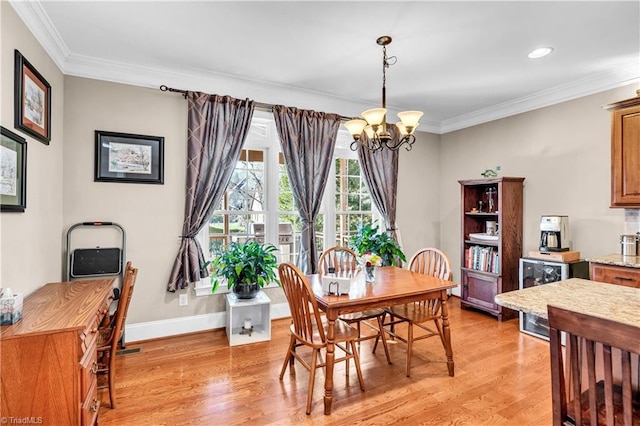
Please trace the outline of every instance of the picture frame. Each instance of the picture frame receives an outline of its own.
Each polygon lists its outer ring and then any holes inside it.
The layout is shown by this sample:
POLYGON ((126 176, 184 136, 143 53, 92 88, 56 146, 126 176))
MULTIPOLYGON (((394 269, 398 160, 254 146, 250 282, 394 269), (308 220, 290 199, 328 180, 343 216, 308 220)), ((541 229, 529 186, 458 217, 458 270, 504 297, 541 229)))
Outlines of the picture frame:
POLYGON ((25 139, 9 130, 4 127, 0 126, 0 212, 24 212, 26 208, 26 176, 27 154, 27 145, 25 139))
POLYGON ((129 183, 164 184, 164 137, 132 134, 95 130, 95 171, 94 182, 116 182, 129 183))
POLYGON ((15 52, 14 91, 14 124, 15 128, 33 137, 48 146, 51 138, 51 86, 46 80, 20 52, 16 48, 15 52))

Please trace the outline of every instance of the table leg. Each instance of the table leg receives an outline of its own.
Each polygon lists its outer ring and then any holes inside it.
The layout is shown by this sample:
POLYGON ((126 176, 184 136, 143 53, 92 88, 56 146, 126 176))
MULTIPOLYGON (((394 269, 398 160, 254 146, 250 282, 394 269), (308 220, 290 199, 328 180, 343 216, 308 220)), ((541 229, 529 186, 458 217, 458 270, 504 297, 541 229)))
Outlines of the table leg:
POLYGON ((329 312, 326 312, 326 317, 328 321, 327 333, 326 364, 325 391, 324 402, 324 411, 325 415, 331 414, 331 409, 333 398, 333 376, 335 357, 335 323, 338 315, 333 313, 329 312))
POLYGON ((447 360, 447 364, 449 376, 454 377, 454 367, 453 354, 451 342, 451 339, 448 316, 447 297, 446 291, 443 291, 441 297, 442 328, 443 328, 444 343, 447 360))

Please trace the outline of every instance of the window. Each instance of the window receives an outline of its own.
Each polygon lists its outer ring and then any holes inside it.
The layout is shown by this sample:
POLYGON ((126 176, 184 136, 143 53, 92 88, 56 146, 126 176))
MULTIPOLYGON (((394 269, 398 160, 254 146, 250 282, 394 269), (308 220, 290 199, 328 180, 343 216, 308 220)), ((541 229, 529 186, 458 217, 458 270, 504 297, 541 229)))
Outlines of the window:
POLYGON ((363 177, 361 173, 360 165, 358 159, 335 158, 335 208, 336 226, 335 245, 347 246, 350 237, 356 232, 360 224, 371 224, 373 219, 372 202, 363 177))
POLYGON ((218 247, 235 242, 245 241, 249 238, 258 238, 264 239, 265 209, 265 181, 264 152, 260 150, 244 149, 241 153, 228 188, 210 220, 209 229, 209 250, 213 252, 218 247))
MULTIPOLYGON (((206 258, 210 258, 215 247, 254 238, 262 242, 273 243, 278 249, 279 262, 295 262, 299 251, 301 227, 301 221, 293 200, 293 195, 272 114, 255 111, 248 137, 232 176, 230 184, 210 220, 209 227, 205 227, 201 233, 201 243, 204 249, 206 258)), ((356 153, 349 149, 351 138, 347 131, 341 129, 338 136, 333 165, 328 178, 322 204, 314 226, 318 253, 334 245, 347 245, 349 237, 356 231, 360 223, 371 223, 380 216, 373 206, 361 172, 356 153)), ((211 284, 208 278, 196 284, 196 295, 211 295, 211 284)))

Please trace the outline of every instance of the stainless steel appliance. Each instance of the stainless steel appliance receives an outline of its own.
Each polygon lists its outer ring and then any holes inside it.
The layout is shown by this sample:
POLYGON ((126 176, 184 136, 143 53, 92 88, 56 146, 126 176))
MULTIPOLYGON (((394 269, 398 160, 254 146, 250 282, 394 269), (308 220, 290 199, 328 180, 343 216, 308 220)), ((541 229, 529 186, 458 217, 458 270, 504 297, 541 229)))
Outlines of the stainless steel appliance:
POLYGON ((541 233, 539 250, 543 252, 552 251, 569 251, 569 235, 568 216, 556 216, 550 215, 541 217, 540 228, 541 233))
MULTIPOLYGON (((564 262, 560 262, 528 258, 521 258, 519 272, 519 288, 522 289, 546 284, 571 278, 589 278, 589 271, 588 262, 584 261, 564 262)), ((531 314, 520 312, 520 331, 549 341, 549 330, 547 320, 531 314)))
POLYGON ((622 256, 640 256, 640 233, 634 234, 621 235, 620 239, 621 247, 621 252, 622 256))

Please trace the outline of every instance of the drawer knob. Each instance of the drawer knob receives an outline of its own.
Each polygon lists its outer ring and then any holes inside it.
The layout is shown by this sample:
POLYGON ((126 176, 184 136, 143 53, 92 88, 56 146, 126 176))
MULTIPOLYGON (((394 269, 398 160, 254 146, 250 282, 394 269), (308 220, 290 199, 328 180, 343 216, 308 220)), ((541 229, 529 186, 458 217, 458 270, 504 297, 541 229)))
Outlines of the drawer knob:
POLYGON ((96 327, 93 328, 89 331, 93 334, 97 333, 98 332, 98 328, 96 327))
POLYGON ((98 365, 96 361, 94 361, 91 368, 90 367, 90 372, 94 374, 97 374, 98 370, 98 365))
POLYGON ((95 403, 90 406, 90 410, 93 412, 97 412, 99 407, 99 403, 96 397, 93 398, 93 403, 95 403))

